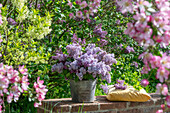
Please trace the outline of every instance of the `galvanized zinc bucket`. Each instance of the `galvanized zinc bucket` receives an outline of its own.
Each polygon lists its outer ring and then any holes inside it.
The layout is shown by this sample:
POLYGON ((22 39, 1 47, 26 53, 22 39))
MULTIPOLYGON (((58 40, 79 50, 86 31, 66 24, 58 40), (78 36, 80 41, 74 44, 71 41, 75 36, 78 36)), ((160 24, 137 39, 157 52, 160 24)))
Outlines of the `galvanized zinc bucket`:
POLYGON ((95 96, 96 83, 97 79, 93 80, 84 80, 76 82, 74 80, 70 80, 70 85, 71 91, 72 101, 75 102, 86 102, 84 103, 90 102, 94 102, 95 97, 94 94, 95 96))

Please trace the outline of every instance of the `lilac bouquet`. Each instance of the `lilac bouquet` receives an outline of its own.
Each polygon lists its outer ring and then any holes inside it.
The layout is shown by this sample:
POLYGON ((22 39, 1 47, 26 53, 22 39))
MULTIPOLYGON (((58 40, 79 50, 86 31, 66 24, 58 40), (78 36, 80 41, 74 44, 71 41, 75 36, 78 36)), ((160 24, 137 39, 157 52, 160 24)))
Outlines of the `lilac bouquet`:
POLYGON ((66 46, 67 51, 67 55, 62 52, 61 51, 56 53, 56 56, 52 56, 53 59, 58 61, 57 62, 57 63, 52 66, 52 72, 56 72, 64 74, 67 79, 80 80, 86 80, 93 79, 101 77, 102 80, 106 80, 109 84, 111 81, 111 76, 109 72, 111 71, 111 67, 110 67, 112 64, 117 62, 115 58, 114 59, 114 54, 109 54, 105 51, 100 48, 95 46, 95 44, 88 44, 86 48, 77 43, 74 43, 72 44, 66 46))

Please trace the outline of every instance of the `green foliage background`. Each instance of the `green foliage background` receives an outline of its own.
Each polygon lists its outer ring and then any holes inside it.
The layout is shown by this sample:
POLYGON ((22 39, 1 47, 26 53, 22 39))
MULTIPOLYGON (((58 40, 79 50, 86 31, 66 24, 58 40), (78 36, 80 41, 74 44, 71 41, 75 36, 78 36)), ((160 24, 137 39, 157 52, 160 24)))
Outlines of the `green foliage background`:
MULTIPOLYGON (((138 89, 142 88, 141 87, 140 82, 143 78, 146 78, 152 75, 149 80, 151 84, 145 88, 148 93, 155 92, 155 87, 158 82, 155 77, 155 72, 152 72, 146 75, 141 75, 140 71, 142 70, 143 64, 138 58, 139 54, 143 53, 143 48, 139 47, 134 40, 123 33, 127 26, 125 25, 129 22, 133 20, 132 15, 128 14, 123 15, 117 11, 114 1, 106 0, 102 0, 101 5, 96 14, 94 18, 90 17, 92 21, 90 24, 85 21, 80 21, 78 22, 73 19, 69 19, 69 13, 74 13, 80 8, 76 5, 75 0, 70 0, 73 4, 72 10, 67 4, 67 0, 35 0, 27 1, 23 7, 20 7, 9 0, 3 0, 2 16, 3 18, 3 25, 0 26, 0 32, 2 36, 3 41, 0 47, 0 51, 2 55, 0 60, 4 63, 9 65, 13 65, 16 69, 18 65, 26 65, 29 71, 29 75, 30 81, 33 84, 38 76, 45 81, 45 85, 46 84, 49 91, 47 93, 46 98, 62 98, 71 97, 69 81, 65 79, 65 74, 51 73, 51 66, 56 63, 50 58, 55 54, 56 50, 61 49, 64 51, 66 50, 66 46, 71 43, 71 38, 75 32, 80 39, 86 39, 86 44, 90 43, 94 43, 98 46, 100 46, 100 37, 96 36, 93 32, 94 27, 102 22, 102 30, 108 32, 106 40, 108 41, 107 46, 101 47, 105 50, 110 53, 114 53, 118 63, 112 66, 111 76, 112 82, 108 85, 115 84, 117 79, 125 80, 126 83, 133 86, 138 89), (7 18, 12 18, 18 23, 15 25, 10 25, 7 20, 7 18), (125 47, 130 46, 134 48, 135 52, 127 53, 125 47), (133 61, 138 62, 138 68, 133 65, 133 61), (123 44, 121 48, 117 45, 123 44), (40 8, 36 7, 40 3, 40 8), (31 3, 33 5, 30 7, 31 3)), ((21 100, 16 104, 12 104, 7 111, 11 110, 11 112, 20 112, 24 109, 24 111, 30 112, 35 111, 31 102, 23 96, 21 100), (25 102, 28 107, 22 108, 22 106, 25 106, 25 102)), ((99 78, 98 82, 95 95, 105 95, 99 85, 107 83, 104 81, 103 83, 99 78)), ((170 48, 162 49, 159 47, 156 48, 159 50, 166 51, 170 48)))

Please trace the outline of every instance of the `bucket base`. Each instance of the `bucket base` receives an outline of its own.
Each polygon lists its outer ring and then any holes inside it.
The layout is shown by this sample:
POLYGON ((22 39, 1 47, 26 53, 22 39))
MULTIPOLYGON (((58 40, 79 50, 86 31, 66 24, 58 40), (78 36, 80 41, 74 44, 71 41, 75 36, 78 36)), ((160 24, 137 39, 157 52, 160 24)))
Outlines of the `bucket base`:
POLYGON ((72 101, 78 103, 93 103, 95 99, 95 95, 96 83, 97 80, 96 79, 94 80, 84 80, 76 82, 74 80, 70 80, 70 85, 71 91, 72 101))

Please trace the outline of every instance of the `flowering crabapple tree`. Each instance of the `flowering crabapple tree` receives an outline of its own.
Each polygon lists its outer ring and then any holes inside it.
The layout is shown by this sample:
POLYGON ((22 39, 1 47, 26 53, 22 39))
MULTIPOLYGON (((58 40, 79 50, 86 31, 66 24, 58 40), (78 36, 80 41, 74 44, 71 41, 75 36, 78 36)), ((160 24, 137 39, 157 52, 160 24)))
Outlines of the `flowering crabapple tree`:
MULTIPOLYGON (((141 58, 144 64, 143 70, 140 72, 143 74, 147 74, 152 70, 157 70, 155 74, 150 74, 150 76, 154 76, 161 82, 156 85, 157 91, 157 93, 159 93, 166 97, 165 102, 165 104, 161 106, 163 108, 159 110, 158 109, 157 113, 161 113, 166 112, 167 109, 170 108, 170 95, 168 91, 167 81, 169 80, 170 70, 170 55, 167 54, 160 51, 155 50, 155 46, 160 46, 166 48, 169 46, 170 42, 170 1, 168 0, 157 0, 151 1, 139 0, 135 1, 131 0, 117 0, 117 4, 121 7, 121 12, 124 13, 128 12, 133 14, 134 21, 130 23, 127 24, 127 28, 124 33, 128 35, 138 42, 139 45, 144 47, 145 52, 140 55, 139 58, 140 60, 141 58)), ((145 79, 141 81, 141 85, 145 86, 149 84, 149 80, 145 79)))

